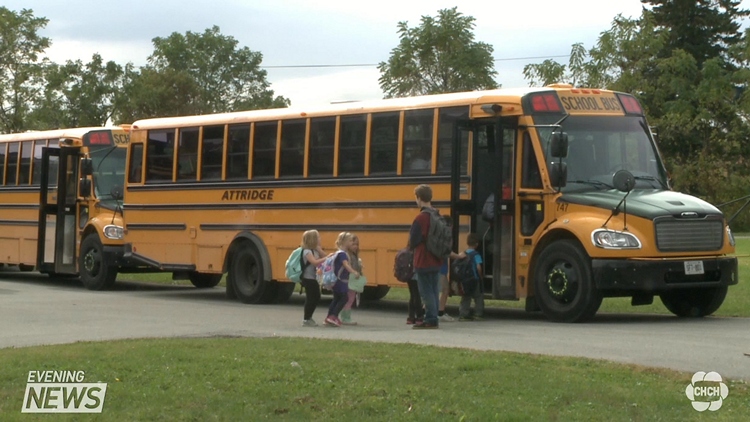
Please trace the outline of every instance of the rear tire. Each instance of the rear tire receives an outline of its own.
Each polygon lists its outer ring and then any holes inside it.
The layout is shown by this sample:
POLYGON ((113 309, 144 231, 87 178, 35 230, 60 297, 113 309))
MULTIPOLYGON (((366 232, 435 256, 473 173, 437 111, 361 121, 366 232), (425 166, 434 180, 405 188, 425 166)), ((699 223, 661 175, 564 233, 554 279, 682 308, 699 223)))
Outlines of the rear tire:
POLYGON ((665 307, 676 316, 684 318, 698 318, 713 314, 722 304, 726 296, 728 287, 726 286, 711 288, 699 288, 676 290, 660 294, 660 298, 665 307))
POLYGON ((241 302, 249 304, 268 303, 274 298, 277 292, 274 283, 264 280, 264 271, 260 255, 254 247, 247 243, 240 245, 232 257, 228 277, 228 283, 232 283, 232 288, 234 293, 241 302))
POLYGON ((361 300, 375 301, 379 300, 383 298, 388 294, 390 290, 390 286, 365 286, 364 290, 361 294, 361 300))
POLYGON ((81 244, 80 250, 79 263, 80 278, 85 287, 90 290, 103 290, 111 288, 115 281, 117 276, 117 267, 106 261, 101 242, 96 234, 91 234, 86 237, 81 244))
POLYGON ((197 288, 212 288, 218 285, 222 278, 222 274, 214 274, 206 273, 192 272, 189 274, 189 278, 192 284, 197 288))
POLYGON ((32 265, 23 264, 19 264, 18 266, 20 271, 23 272, 29 272, 33 271, 35 267, 32 265))

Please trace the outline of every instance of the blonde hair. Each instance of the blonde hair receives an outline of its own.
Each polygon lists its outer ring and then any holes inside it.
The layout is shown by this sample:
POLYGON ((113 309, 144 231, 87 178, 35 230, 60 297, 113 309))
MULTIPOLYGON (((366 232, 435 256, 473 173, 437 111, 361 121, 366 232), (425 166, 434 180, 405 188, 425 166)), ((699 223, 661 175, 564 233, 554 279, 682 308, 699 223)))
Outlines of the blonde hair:
POLYGON ((352 233, 348 232, 341 232, 338 236, 336 243, 337 248, 342 249, 342 245, 353 238, 354 236, 352 233))
POLYGON ((316 230, 308 230, 303 233, 301 246, 306 249, 314 250, 317 248, 319 239, 319 232, 316 230))

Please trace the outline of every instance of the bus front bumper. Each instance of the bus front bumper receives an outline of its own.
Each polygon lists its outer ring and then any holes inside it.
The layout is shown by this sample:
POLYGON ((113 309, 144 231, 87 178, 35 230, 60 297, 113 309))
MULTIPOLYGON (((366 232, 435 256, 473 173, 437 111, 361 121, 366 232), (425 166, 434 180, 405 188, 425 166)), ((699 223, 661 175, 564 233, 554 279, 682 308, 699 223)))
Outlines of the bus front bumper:
POLYGON ((738 263, 736 257, 720 257, 722 258, 673 260, 638 260, 616 259, 592 259, 593 276, 597 287, 602 293, 620 291, 624 292, 635 291, 646 291, 655 292, 694 287, 712 287, 738 284, 738 263), (693 274, 687 275, 685 262, 694 262, 702 260, 703 274, 693 274))

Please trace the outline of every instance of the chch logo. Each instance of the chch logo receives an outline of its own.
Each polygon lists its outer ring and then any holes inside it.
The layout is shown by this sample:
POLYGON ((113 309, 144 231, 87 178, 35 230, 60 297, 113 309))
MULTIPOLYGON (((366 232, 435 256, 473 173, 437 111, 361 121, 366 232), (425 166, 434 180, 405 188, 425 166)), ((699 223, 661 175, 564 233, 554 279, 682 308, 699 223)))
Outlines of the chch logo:
POLYGON ((721 408, 723 401, 728 395, 728 388, 726 384, 722 382, 721 376, 716 372, 706 372, 699 371, 694 374, 690 383, 685 390, 687 398, 691 400, 693 408, 701 413, 706 410, 715 411, 721 408))

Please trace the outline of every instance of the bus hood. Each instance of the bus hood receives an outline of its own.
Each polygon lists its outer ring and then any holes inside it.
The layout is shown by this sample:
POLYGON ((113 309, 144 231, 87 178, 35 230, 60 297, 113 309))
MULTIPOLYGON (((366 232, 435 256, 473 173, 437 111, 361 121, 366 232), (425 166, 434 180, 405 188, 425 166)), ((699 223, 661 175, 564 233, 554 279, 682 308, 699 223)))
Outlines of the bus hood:
MULTIPOLYGON (((626 197, 627 215, 633 215, 652 220, 658 217, 669 215, 679 217, 703 217, 707 215, 723 215, 721 211, 709 203, 698 198, 677 192, 669 191, 645 190, 634 190, 626 197)), ((557 201, 581 205, 597 207, 609 210, 613 210, 626 194, 616 190, 605 191, 564 193, 557 201)), ((622 204, 619 212, 624 211, 622 204)))

